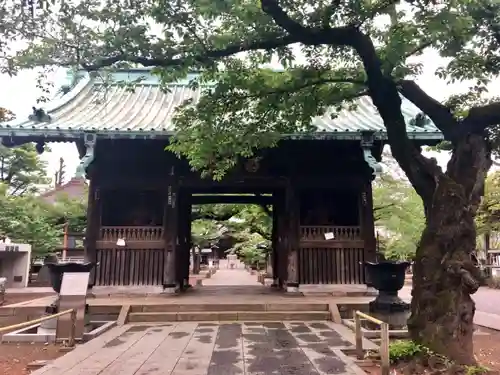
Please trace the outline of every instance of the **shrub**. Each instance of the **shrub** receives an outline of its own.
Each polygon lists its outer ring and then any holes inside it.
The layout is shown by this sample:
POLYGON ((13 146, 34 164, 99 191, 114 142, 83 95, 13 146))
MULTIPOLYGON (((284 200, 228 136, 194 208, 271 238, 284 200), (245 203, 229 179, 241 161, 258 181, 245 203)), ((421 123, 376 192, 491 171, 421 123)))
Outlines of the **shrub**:
POLYGON ((413 342, 409 340, 398 340, 393 342, 389 346, 389 356, 391 363, 409 360, 415 357, 422 356, 430 353, 427 348, 413 342))

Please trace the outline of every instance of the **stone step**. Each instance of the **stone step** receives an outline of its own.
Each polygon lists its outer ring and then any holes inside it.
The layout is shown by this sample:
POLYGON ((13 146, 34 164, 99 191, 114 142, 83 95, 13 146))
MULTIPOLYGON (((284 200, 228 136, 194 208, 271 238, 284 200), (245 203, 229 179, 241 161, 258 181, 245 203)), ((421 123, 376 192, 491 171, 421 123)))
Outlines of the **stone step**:
POLYGON ((193 311, 191 312, 140 312, 130 313, 128 317, 128 322, 133 323, 158 322, 185 321, 301 321, 330 320, 330 313, 327 311, 240 311, 229 312, 215 311, 193 311))
POLYGON ((248 303, 238 304, 202 304, 156 304, 132 305, 130 309, 130 313, 140 313, 138 312, 150 313, 165 312, 163 313, 190 312, 204 312, 208 311, 213 312, 237 312, 241 311, 262 312, 269 312, 280 311, 291 312, 314 311, 326 312, 329 311, 328 304, 320 303, 292 303, 264 304, 252 304, 248 303))

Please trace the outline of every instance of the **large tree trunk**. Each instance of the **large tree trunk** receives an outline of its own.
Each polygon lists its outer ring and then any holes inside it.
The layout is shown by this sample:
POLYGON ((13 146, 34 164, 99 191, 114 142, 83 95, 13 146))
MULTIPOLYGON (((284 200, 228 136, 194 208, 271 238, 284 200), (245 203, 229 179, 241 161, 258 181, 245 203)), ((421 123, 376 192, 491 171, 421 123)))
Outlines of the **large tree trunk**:
MULTIPOLYGON (((370 37, 360 32, 353 34, 350 45, 354 47, 362 61, 365 69, 370 96, 385 124, 392 154, 423 201, 426 217, 426 225, 417 250, 413 280, 412 315, 409 322, 410 334, 414 340, 460 364, 475 364, 472 342, 474 304, 471 295, 478 289, 480 282, 480 273, 471 260, 470 254, 475 250, 476 234, 474 219, 483 192, 486 174, 491 164, 490 151, 485 134, 474 133, 474 126, 457 121, 447 108, 434 100, 420 90, 412 90, 416 95, 419 108, 426 112, 449 140, 453 142, 454 150, 446 172, 442 172, 435 161, 424 157, 409 139, 406 130, 406 122, 400 109, 401 101, 395 82, 383 74, 382 65, 370 37)), ((477 129, 485 128, 478 125, 477 129)))
POLYGON ((412 339, 449 358, 460 364, 475 364, 472 339, 475 305, 471 296, 480 286, 480 275, 471 258, 471 253, 476 249, 476 232, 474 218, 483 192, 486 174, 491 164, 489 149, 484 137, 480 135, 471 135, 457 143, 446 173, 436 173, 435 191, 431 202, 425 202, 427 223, 417 249, 413 275, 412 308, 412 315, 409 322, 409 328, 412 339))

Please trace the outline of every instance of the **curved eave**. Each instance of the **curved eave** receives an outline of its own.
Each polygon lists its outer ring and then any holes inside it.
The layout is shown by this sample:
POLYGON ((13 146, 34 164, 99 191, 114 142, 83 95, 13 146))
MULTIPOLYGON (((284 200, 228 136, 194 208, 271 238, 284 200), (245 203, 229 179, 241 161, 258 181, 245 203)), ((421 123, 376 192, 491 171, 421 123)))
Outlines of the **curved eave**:
MULTIPOLYGON (((109 93, 104 99, 95 99, 100 92, 100 80, 86 73, 69 92, 44 105, 45 112, 52 117, 51 122, 34 122, 28 118, 15 120, 0 125, 0 138, 24 138, 23 142, 37 141, 52 142, 69 142, 82 139, 86 133, 94 133, 101 139, 166 139, 174 135, 175 131, 172 120, 175 114, 175 109, 187 99, 199 100, 201 89, 194 91, 189 89, 186 82, 172 84, 169 92, 162 92, 158 85, 158 78, 150 75, 132 93, 121 85, 112 86, 109 93)), ((361 140, 364 132, 374 133, 375 140, 386 142, 387 136, 383 122, 369 98, 361 98, 357 110, 338 113, 334 118, 328 113, 312 119, 312 124, 317 128, 316 132, 285 135, 283 139, 352 140, 361 140)), ((407 132, 410 139, 423 143, 429 142, 434 144, 443 139, 442 135, 432 122, 421 126, 411 125, 411 120, 421 111, 409 102, 403 99, 402 112, 407 124, 407 132)), ((117 72, 114 78, 120 81, 136 79, 149 72, 142 70, 117 72)), ((4 139, 5 144, 14 144, 13 139, 10 143, 4 139)))
MULTIPOLYGON (((88 133, 96 134, 99 139, 142 139, 146 140, 163 139, 167 139, 173 136, 175 132, 169 131, 140 131, 142 130, 128 131, 102 130, 96 129, 92 131, 77 129, 64 130, 60 129, 17 129, 6 127, 0 129, 0 137, 7 138, 25 138, 49 142, 71 142, 83 139, 84 135, 88 133)), ((283 135, 282 139, 299 140, 332 140, 357 141, 362 139, 363 131, 349 132, 336 131, 332 132, 323 131, 321 132, 299 133, 283 135)), ((443 135, 439 132, 416 132, 408 132, 408 136, 411 140, 433 143, 444 140, 443 135)), ((376 141, 387 142, 387 132, 378 131, 373 133, 376 141)))
MULTIPOLYGON (((82 91, 94 84, 89 74, 85 74, 71 90, 66 94, 55 98, 43 106, 45 112, 50 115, 65 107, 78 98, 82 91)), ((0 128, 9 129, 15 129, 19 131, 23 131, 30 130, 31 124, 33 123, 30 119, 26 118, 19 118, 0 125, 0 128)))

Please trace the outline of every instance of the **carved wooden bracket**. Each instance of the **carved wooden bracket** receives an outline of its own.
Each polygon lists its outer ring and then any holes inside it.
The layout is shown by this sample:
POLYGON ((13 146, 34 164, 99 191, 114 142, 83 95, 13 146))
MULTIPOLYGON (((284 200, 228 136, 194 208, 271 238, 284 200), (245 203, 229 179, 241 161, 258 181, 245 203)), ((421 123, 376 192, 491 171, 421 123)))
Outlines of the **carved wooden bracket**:
POLYGON ((84 133, 84 142, 86 151, 84 156, 81 158, 80 163, 76 171, 76 178, 83 178, 86 176, 86 172, 88 167, 94 159, 95 155, 95 148, 97 139, 97 135, 94 133, 84 133))
POLYGON ((372 148, 374 144, 374 132, 362 132, 361 147, 363 151, 363 155, 364 159, 373 172, 373 178, 375 178, 382 173, 382 167, 372 154, 372 148))

